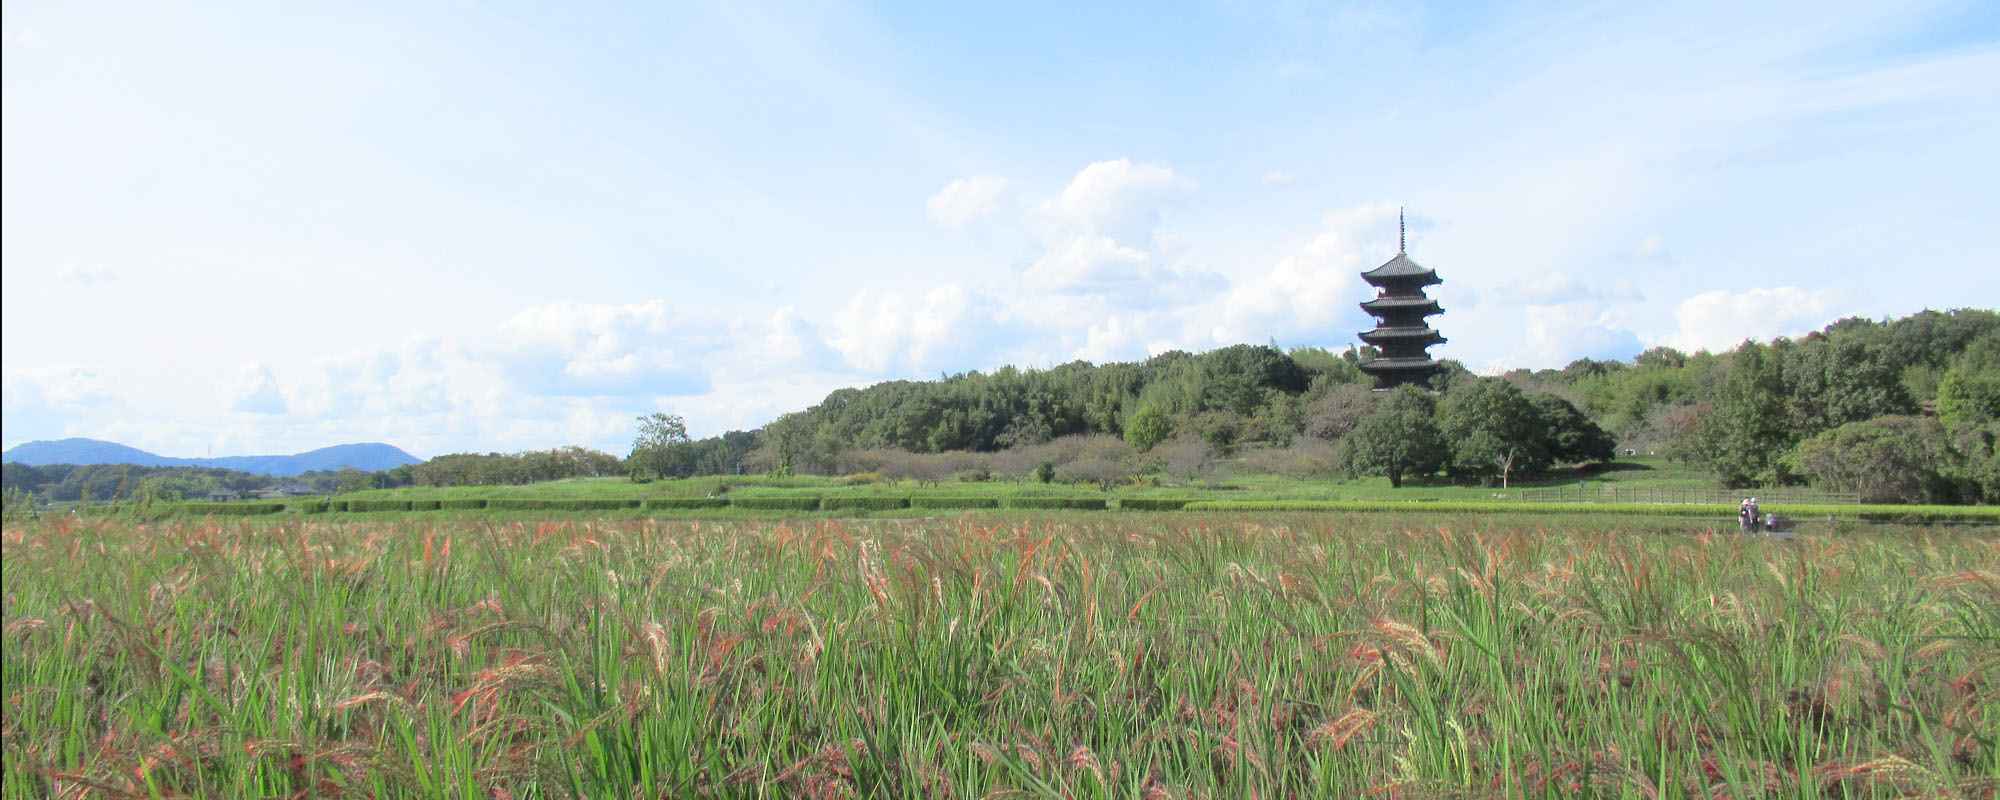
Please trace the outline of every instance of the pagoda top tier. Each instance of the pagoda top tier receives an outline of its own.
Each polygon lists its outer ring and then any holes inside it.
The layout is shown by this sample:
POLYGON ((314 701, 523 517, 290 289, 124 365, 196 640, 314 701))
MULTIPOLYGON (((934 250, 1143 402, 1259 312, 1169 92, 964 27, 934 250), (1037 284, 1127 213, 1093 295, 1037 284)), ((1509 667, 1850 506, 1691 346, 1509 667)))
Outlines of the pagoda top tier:
POLYGON ((1406 253, 1399 252, 1396 256, 1375 269, 1362 273, 1361 277, 1371 285, 1381 287, 1389 284, 1408 285, 1413 283, 1419 286, 1435 285, 1442 282, 1433 270, 1421 266, 1409 258, 1406 253))

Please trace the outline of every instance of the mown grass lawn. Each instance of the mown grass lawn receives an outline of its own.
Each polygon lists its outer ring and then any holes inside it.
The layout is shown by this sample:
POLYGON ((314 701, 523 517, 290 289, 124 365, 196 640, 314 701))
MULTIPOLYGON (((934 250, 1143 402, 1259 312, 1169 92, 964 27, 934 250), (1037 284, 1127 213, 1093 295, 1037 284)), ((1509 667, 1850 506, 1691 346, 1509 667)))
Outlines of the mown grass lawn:
POLYGON ((1785 542, 1630 525, 1619 518, 1187 513, 1175 514, 1012 513, 919 519, 672 521, 653 519, 300 518, 155 523, 65 518, 4 531, 4 796, 78 796, 851 797, 1812 797, 1992 796, 2000 770, 2000 540, 1986 532, 1877 527, 1785 542))
MULTIPOLYGON (((1263 474, 1232 474, 1225 477, 1190 481, 1159 478, 1144 484, 1122 484, 1107 492, 1093 486, 1006 479, 970 482, 953 480, 933 482, 874 480, 859 482, 849 478, 818 476, 710 476, 639 483, 626 478, 582 478, 512 486, 416 487, 360 491, 340 496, 347 498, 428 498, 524 496, 559 498, 604 497, 634 498, 696 497, 735 492, 753 495, 915 495, 996 497, 1025 496, 1084 496, 1197 497, 1203 499, 1283 500, 1378 499, 1382 500, 1489 499, 1504 492, 1494 487, 1455 485, 1442 479, 1408 481, 1403 487, 1391 487, 1386 478, 1298 477, 1263 474)), ((1563 469, 1537 479, 1513 482, 1513 489, 1615 486, 1624 490, 1684 490, 1713 488, 1713 477, 1699 470, 1664 459, 1644 457, 1619 461, 1600 469, 1563 469)))

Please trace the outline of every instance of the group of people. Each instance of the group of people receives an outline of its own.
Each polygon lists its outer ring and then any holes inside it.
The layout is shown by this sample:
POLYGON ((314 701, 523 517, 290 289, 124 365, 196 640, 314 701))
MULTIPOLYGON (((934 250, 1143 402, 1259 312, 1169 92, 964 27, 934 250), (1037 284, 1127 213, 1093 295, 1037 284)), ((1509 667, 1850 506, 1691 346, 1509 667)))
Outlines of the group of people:
POLYGON ((1765 521, 1761 515, 1757 497, 1750 497, 1743 500, 1739 507, 1739 525, 1743 533, 1754 533, 1759 532, 1765 527, 1765 521))

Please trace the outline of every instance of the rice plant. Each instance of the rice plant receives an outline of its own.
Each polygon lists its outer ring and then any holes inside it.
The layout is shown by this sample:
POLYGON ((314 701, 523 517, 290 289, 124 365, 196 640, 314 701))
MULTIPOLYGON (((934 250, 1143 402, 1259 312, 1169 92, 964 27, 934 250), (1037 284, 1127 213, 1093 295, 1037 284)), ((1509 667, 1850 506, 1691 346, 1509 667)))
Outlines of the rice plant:
POLYGON ((1705 531, 1624 531, 1616 519, 1243 513, 1121 514, 1007 512, 924 519, 671 521, 641 518, 522 520, 440 517, 121 520, 62 518, 4 530, 4 796, 9 797, 1359 797, 1993 797, 2000 761, 2000 542, 1989 532, 1890 527, 1780 542, 1705 531))

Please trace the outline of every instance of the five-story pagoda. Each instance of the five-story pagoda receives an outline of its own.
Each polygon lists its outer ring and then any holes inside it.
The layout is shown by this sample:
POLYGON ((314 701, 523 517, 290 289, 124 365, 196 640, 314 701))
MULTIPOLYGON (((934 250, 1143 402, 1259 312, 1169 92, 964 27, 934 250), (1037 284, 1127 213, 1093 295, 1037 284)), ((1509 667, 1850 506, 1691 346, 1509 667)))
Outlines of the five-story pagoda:
POLYGON ((1425 351, 1430 346, 1447 341, 1428 325, 1425 318, 1443 312, 1437 302, 1424 294, 1425 287, 1442 283, 1434 271, 1419 265, 1407 257, 1405 228, 1399 211, 1399 251, 1396 256, 1379 267, 1361 274, 1362 279, 1378 289, 1377 297, 1359 306, 1378 319, 1377 328, 1358 334, 1361 340, 1379 349, 1381 356, 1359 364, 1360 369, 1375 378, 1375 390, 1387 390, 1403 384, 1427 385, 1428 379, 1440 370, 1440 364, 1425 351))

